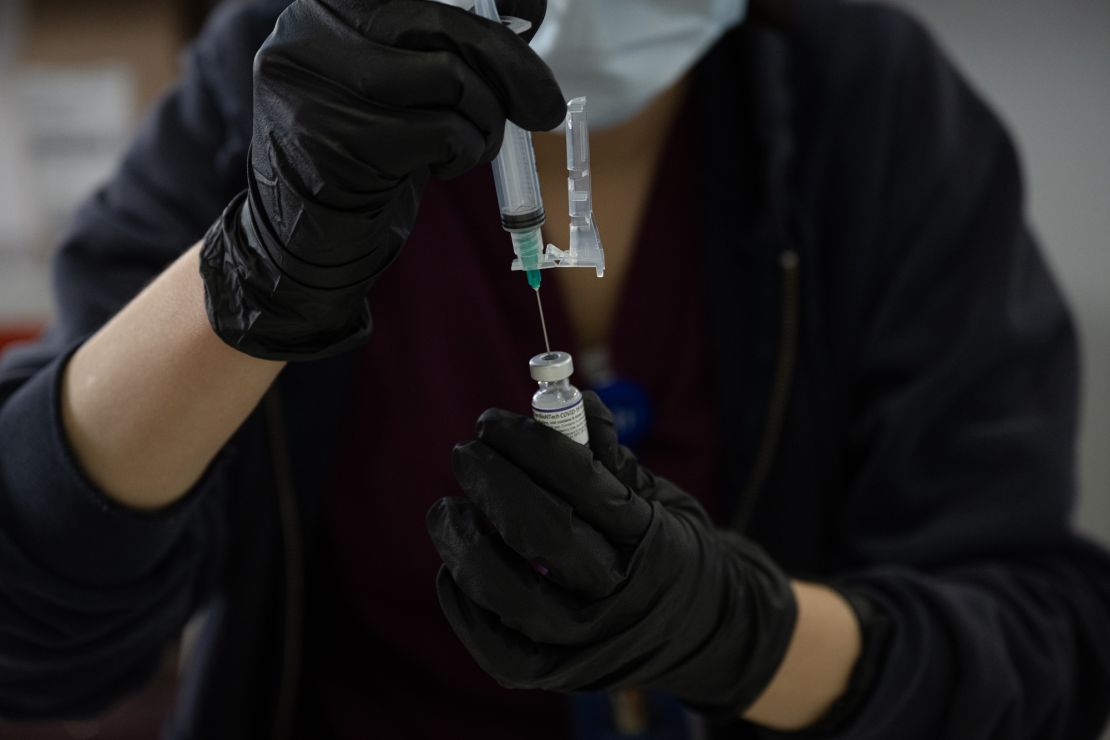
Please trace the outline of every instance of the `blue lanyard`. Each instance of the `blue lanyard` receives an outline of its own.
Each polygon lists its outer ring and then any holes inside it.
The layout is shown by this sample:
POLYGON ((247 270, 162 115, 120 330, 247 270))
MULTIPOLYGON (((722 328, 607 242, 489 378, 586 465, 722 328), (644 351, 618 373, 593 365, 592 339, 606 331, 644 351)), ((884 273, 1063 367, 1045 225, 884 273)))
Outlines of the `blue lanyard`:
POLYGON ((575 364, 581 379, 594 391, 613 414, 616 428, 620 442, 635 451, 638 445, 650 434, 654 421, 653 408, 646 390, 641 384, 618 376, 612 365, 610 352, 604 347, 595 347, 580 351, 575 364))

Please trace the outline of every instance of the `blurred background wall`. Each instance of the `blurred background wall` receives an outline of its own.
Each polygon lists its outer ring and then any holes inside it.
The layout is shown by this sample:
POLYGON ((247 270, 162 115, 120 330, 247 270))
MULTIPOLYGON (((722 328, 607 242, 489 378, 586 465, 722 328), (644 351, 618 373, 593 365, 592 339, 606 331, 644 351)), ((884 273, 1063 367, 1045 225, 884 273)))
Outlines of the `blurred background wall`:
POLYGON ((74 206, 109 173, 143 112, 174 79, 181 47, 195 32, 215 1, 209 0, 0 0, 0 337, 38 324, 51 309, 45 265, 74 206))
POLYGON ((1110 3, 1105 0, 1009 0, 1003 4, 984 0, 892 0, 925 22, 1006 122, 1018 141, 1024 163, 1032 223, 1076 314, 1084 352, 1084 395, 1080 445, 1080 500, 1075 519, 1083 530, 1110 545, 1110 3))

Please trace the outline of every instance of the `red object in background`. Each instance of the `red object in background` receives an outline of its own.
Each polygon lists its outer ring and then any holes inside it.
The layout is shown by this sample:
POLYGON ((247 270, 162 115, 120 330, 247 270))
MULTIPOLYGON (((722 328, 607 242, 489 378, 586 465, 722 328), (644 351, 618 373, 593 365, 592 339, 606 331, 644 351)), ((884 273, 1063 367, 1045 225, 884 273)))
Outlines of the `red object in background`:
POLYGON ((1 354, 6 346, 16 342, 29 340, 35 338, 41 330, 41 327, 30 325, 16 325, 8 326, 0 325, 0 352, 1 354))

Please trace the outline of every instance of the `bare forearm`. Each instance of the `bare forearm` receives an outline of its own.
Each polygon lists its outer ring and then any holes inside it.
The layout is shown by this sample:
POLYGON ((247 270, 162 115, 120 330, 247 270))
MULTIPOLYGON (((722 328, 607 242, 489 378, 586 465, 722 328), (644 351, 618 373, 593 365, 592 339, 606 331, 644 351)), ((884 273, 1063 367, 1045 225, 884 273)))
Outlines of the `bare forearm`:
POLYGON ((782 664, 763 693, 743 716, 750 721, 778 730, 798 730, 811 725, 821 718, 846 688, 861 650, 860 626, 850 606, 837 592, 816 584, 794 581, 792 585, 798 605, 798 616, 794 634, 782 664))
POLYGON ((212 331, 205 314, 202 284, 198 272, 199 246, 190 249, 74 354, 64 373, 62 397, 63 427, 86 474, 108 495, 129 506, 149 510, 170 504, 190 489, 220 449, 250 413, 280 371, 284 363, 259 360, 228 347, 212 331))

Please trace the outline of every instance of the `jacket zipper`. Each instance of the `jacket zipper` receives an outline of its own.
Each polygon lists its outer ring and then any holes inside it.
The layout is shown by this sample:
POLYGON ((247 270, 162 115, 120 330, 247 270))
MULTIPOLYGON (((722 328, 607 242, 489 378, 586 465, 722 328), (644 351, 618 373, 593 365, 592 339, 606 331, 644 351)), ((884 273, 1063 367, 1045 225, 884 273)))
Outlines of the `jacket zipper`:
POLYGON ((265 395, 265 409, 270 448, 273 460, 283 546, 285 573, 284 635, 280 681, 271 735, 272 740, 287 740, 290 734, 300 673, 304 586, 303 543, 281 404, 275 389, 265 395))
POLYGON ((765 424, 755 460, 750 472, 732 522, 734 530, 742 532, 746 529, 779 448, 796 361, 799 330, 800 297, 799 292, 799 255, 794 249, 786 249, 779 254, 779 263, 782 294, 781 303, 779 342, 776 360, 776 366, 765 424))

